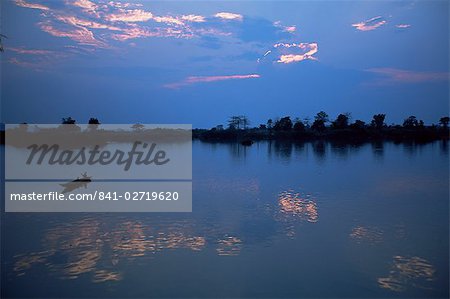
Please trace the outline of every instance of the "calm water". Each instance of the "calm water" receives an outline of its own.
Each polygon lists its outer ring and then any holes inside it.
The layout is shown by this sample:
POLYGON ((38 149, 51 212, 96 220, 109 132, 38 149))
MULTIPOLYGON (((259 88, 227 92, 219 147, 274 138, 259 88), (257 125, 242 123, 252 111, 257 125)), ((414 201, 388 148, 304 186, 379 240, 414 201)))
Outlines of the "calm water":
POLYGON ((152 213, 97 214, 89 213, 2 214, 2 296, 11 297, 306 297, 449 297, 449 160, 448 143, 437 142, 425 145, 412 145, 385 143, 350 146, 328 143, 307 143, 301 144, 262 142, 246 148, 235 144, 211 144, 193 142, 193 212, 176 214, 152 213))

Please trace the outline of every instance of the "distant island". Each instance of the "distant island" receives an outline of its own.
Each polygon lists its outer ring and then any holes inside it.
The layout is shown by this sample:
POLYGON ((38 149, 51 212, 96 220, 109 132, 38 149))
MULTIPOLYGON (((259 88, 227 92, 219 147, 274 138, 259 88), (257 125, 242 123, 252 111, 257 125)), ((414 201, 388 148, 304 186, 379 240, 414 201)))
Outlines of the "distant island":
MULTIPOLYGON (((269 140, 302 141, 323 140, 329 140, 347 142, 359 142, 387 140, 399 142, 405 141, 426 142, 449 139, 449 128, 450 118, 446 116, 440 118, 438 124, 426 125, 415 116, 410 116, 405 119, 402 125, 396 124, 387 125, 385 122, 386 114, 375 114, 369 124, 361 120, 350 121, 351 117, 349 113, 339 114, 335 120, 330 121, 328 114, 321 110, 316 115, 311 124, 308 118, 302 120, 298 118, 292 119, 289 115, 281 118, 269 119, 266 123, 251 128, 249 119, 242 115, 230 117, 226 126, 219 125, 209 129, 201 129, 197 128, 192 130, 192 138, 208 142, 238 142, 244 145, 251 145, 254 141, 269 140)), ((142 124, 137 123, 130 126, 130 131, 107 131, 100 129, 101 122, 96 118, 89 118, 88 127, 90 134, 94 131, 95 141, 107 142, 112 141, 126 142, 138 136, 149 138, 166 139, 179 138, 184 135, 183 130, 148 129, 142 124)), ((40 135, 48 133, 55 134, 54 130, 42 130, 38 133, 28 134, 28 124, 22 123, 16 130, 23 130, 25 140, 34 135, 40 135)), ((81 130, 77 125, 76 120, 71 117, 62 118, 61 125, 71 125, 75 128, 81 130)), ((5 130, 0 130, 1 144, 5 144, 5 130)))
POLYGON ((321 110, 314 118, 312 123, 307 119, 301 120, 298 118, 291 119, 290 116, 274 119, 269 119, 266 124, 261 124, 257 127, 249 127, 250 122, 246 116, 232 116, 228 121, 227 127, 220 125, 210 129, 193 129, 193 138, 205 141, 215 142, 226 141, 235 141, 240 142, 244 145, 251 145, 254 141, 265 140, 307 141, 320 139, 325 140, 340 140, 344 142, 363 142, 373 140, 382 140, 428 142, 438 140, 449 140, 449 124, 450 118, 447 116, 440 118, 438 125, 425 125, 423 121, 414 116, 410 116, 404 120, 403 125, 387 125, 385 122, 386 114, 375 114, 369 124, 361 120, 357 120, 350 122, 351 117, 349 113, 339 114, 335 120, 330 121, 328 114, 321 110))

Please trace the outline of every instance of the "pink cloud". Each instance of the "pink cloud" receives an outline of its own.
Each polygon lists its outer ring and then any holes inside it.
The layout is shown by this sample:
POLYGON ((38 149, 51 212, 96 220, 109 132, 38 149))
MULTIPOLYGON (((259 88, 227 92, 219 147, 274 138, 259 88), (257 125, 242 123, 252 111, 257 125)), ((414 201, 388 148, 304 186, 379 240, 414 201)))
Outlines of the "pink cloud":
POLYGON ((112 13, 106 16, 105 19, 112 22, 118 22, 116 21, 125 22, 145 22, 153 18, 153 14, 150 12, 139 9, 128 10, 120 9, 117 13, 112 13))
POLYGON ((377 85, 399 83, 418 83, 427 82, 448 81, 450 77, 448 72, 424 72, 404 70, 392 68, 375 68, 371 69, 367 69, 366 71, 383 76, 384 77, 373 82, 377 85))
POLYGON ((397 28, 404 29, 411 27, 411 25, 409 24, 398 24, 394 26, 397 28))
POLYGON ((354 26, 357 30, 364 31, 369 31, 374 30, 387 23, 388 22, 381 17, 382 16, 378 16, 358 23, 352 24, 352 26, 353 28, 354 26))
POLYGON ((225 20, 237 20, 241 21, 243 18, 243 16, 239 14, 232 13, 226 12, 220 12, 213 15, 217 18, 219 18, 225 20))
POLYGON ((291 33, 294 33, 296 30, 296 26, 286 26, 283 31, 291 33))
POLYGON ((16 58, 10 58, 8 61, 9 63, 17 65, 21 67, 28 68, 38 68, 39 66, 39 65, 34 63, 28 62, 23 61, 16 58))
POLYGON ((127 28, 123 30, 122 29, 122 33, 112 34, 112 38, 119 41, 125 41, 129 39, 133 39, 147 37, 157 37, 158 33, 157 32, 153 32, 149 30, 136 26, 137 27, 127 28))
POLYGON ((15 0, 16 5, 23 7, 34 9, 45 10, 49 10, 49 7, 39 4, 26 2, 25 0, 15 0))
POLYGON ((94 29, 107 29, 113 31, 121 31, 122 29, 116 26, 112 26, 107 24, 102 24, 97 22, 85 20, 74 16, 62 16, 57 15, 55 18, 60 21, 67 24, 77 27, 86 27, 94 29))
POLYGON ((55 28, 50 22, 40 22, 40 28, 45 32, 57 37, 66 37, 71 39, 81 44, 99 47, 102 48, 106 48, 109 46, 103 42, 96 39, 91 31, 84 27, 80 26, 73 28, 65 30, 55 28))
POLYGON ((82 8, 82 10, 88 13, 88 14, 92 14, 96 16, 100 16, 99 15, 97 11, 98 7, 99 6, 94 3, 88 0, 77 0, 73 2, 70 3, 74 6, 82 8))
POLYGON ((213 76, 191 76, 180 82, 168 84, 163 87, 174 89, 176 89, 185 86, 198 83, 203 83, 220 81, 229 80, 243 79, 260 78, 260 75, 256 74, 251 74, 247 75, 235 75, 213 76))
POLYGON ((162 37, 185 38, 189 38, 193 36, 192 34, 184 31, 180 29, 168 28, 156 28, 152 30, 139 26, 135 26, 123 29, 121 33, 117 33, 112 35, 112 39, 120 41, 125 41, 131 39, 143 38, 148 37, 162 37))
POLYGON ((54 53, 52 52, 54 51, 45 50, 33 49, 15 48, 8 48, 8 50, 15 52, 19 54, 23 54, 38 55, 46 55, 54 53))

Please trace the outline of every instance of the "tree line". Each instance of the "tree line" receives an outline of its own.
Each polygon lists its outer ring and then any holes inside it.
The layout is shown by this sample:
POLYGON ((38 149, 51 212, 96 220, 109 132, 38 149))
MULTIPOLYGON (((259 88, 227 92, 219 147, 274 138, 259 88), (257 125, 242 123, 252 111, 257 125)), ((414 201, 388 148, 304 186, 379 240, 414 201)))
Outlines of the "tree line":
POLYGON ((448 139, 450 118, 447 116, 440 117, 438 125, 426 126, 423 121, 412 115, 406 118, 402 124, 398 124, 386 125, 386 114, 381 113, 373 115, 371 121, 367 123, 359 119, 351 121, 351 113, 341 113, 332 121, 326 112, 320 111, 314 117, 312 121, 308 119, 293 118, 288 116, 272 119, 268 119, 266 123, 251 127, 248 117, 241 115, 236 115, 229 118, 226 126, 220 125, 214 127, 208 130, 204 129, 193 129, 193 137, 204 140, 217 141, 230 141, 234 140, 250 144, 254 140, 275 139, 298 140, 304 140, 321 138, 341 140, 350 142, 374 139, 408 140, 427 141, 448 139))

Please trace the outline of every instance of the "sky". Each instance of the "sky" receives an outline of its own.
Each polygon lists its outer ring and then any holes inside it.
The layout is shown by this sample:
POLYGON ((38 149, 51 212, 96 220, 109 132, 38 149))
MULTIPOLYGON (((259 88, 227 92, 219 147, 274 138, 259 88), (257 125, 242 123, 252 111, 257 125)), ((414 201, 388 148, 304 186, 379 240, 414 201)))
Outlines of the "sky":
POLYGON ((1 32, 4 52, 0 53, 1 65, 1 123, 59 123, 62 117, 72 116, 79 123, 86 123, 90 117, 96 117, 103 123, 191 124, 195 127, 208 128, 224 123, 233 115, 246 115, 254 127, 270 119, 287 116, 312 119, 322 109, 333 119, 340 113, 351 113, 352 120, 360 119, 369 122, 374 114, 385 113, 387 124, 400 123, 411 114, 431 125, 449 113, 449 1, 205 1, 139 1, 77 0, 6 0, 1 2, 1 32))

